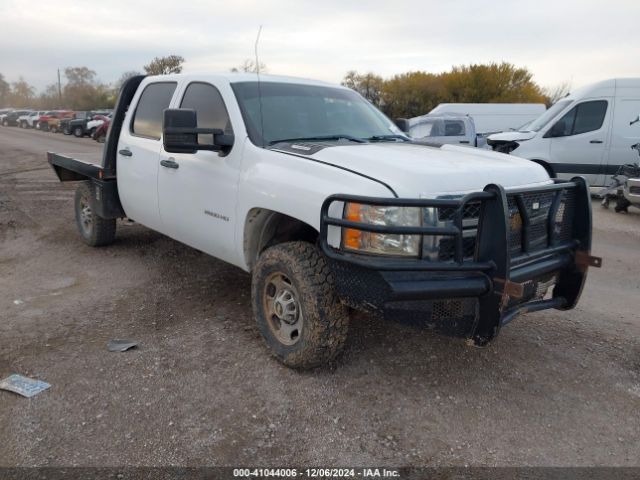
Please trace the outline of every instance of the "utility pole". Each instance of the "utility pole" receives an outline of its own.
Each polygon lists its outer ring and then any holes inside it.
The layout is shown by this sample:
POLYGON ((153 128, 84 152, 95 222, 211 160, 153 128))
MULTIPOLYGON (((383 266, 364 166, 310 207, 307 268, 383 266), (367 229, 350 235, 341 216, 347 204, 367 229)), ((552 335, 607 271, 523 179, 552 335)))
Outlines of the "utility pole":
POLYGON ((59 105, 59 108, 62 108, 62 98, 61 83, 60 70, 58 67, 57 71, 58 85, 59 105))

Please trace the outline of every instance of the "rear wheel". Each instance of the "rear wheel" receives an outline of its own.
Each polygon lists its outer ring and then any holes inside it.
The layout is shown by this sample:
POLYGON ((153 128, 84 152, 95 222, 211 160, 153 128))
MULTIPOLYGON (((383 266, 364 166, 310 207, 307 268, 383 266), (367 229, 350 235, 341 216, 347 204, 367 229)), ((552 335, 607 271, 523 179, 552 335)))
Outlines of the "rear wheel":
POLYGON ((57 133, 58 129, 57 126, 53 125, 52 124, 49 128, 49 131, 52 133, 57 133))
POLYGON ((84 135, 84 129, 80 126, 78 126, 74 128, 73 131, 74 136, 79 137, 83 137, 84 135))
POLYGON ((75 209, 76 223, 79 231, 83 239, 88 245, 96 247, 110 244, 114 241, 116 232, 116 219, 105 219, 95 214, 93 187, 91 183, 87 181, 79 184, 75 194, 75 209))
POLYGON ((349 319, 348 310, 339 300, 335 291, 332 274, 325 260, 316 247, 309 243, 296 241, 273 246, 262 253, 253 271, 252 288, 252 303, 255 317, 260 331, 271 351, 285 365, 295 368, 311 368, 328 363, 340 353, 346 339, 349 319))

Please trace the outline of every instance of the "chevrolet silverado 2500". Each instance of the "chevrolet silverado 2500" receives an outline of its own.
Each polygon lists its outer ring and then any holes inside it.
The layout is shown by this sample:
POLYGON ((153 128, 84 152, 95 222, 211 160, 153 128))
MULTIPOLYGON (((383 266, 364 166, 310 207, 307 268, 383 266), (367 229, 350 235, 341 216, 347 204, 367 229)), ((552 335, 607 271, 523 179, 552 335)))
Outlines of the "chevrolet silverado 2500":
POLYGON ((307 80, 250 74, 231 74, 214 76, 176 75, 131 78, 121 89, 101 160, 48 152, 48 160, 61 181, 79 181, 75 199, 76 222, 82 239, 91 246, 104 246, 115 240, 117 218, 128 218, 252 273, 252 302, 256 323, 275 356, 289 367, 306 368, 329 362, 340 352, 347 334, 350 307, 470 340, 477 345, 484 345, 519 313, 553 308, 564 311, 577 304, 590 265, 599 265, 600 259, 591 256, 591 206, 586 184, 581 177, 566 181, 552 181, 542 166, 509 155, 448 145, 414 143, 364 98, 348 88, 307 80))

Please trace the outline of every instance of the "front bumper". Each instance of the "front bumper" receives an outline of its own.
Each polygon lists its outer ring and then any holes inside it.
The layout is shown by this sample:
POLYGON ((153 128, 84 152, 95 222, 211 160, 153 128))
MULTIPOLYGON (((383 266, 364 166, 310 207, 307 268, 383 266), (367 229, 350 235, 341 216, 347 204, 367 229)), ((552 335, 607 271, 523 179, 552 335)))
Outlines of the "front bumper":
POLYGON ((575 178, 569 182, 558 182, 541 187, 507 191, 499 185, 489 185, 481 192, 472 193, 456 199, 417 199, 375 198, 336 194, 326 199, 322 207, 320 245, 332 269, 339 294, 346 303, 355 308, 382 314, 385 318, 428 327, 450 335, 472 339, 482 345, 497 335, 501 327, 523 312, 554 308, 564 310, 572 308, 577 304, 590 266, 600 266, 601 260, 591 256, 591 205, 588 187, 583 178, 575 178), (328 238, 343 238, 334 231, 343 228, 382 233, 413 234, 447 239, 448 254, 436 262, 426 258, 402 259, 348 253, 331 243, 328 238), (335 202, 355 202, 368 204, 439 208, 451 220, 447 226, 415 227, 380 226, 348 221, 328 214, 335 202), (470 249, 469 236, 465 234, 466 214, 477 210, 477 231, 470 249))
POLYGON ((640 205, 640 178, 629 178, 625 183, 623 191, 624 193, 624 197, 631 203, 636 206, 640 205))

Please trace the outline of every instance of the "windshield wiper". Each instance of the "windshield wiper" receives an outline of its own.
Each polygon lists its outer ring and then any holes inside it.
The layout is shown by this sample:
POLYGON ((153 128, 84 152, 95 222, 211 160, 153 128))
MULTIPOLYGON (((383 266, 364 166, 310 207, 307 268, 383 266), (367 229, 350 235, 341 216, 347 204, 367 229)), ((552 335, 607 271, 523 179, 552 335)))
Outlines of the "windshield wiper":
POLYGON ((269 146, 279 143, 287 142, 319 141, 326 140, 338 140, 345 139, 353 142, 360 143, 366 143, 364 139, 358 138, 350 135, 342 134, 337 134, 335 135, 316 136, 310 137, 305 137, 293 138, 274 140, 268 143, 269 146))
POLYGON ((365 140, 372 142, 379 141, 393 141, 397 140, 408 141, 410 140, 406 137, 402 135, 394 134, 390 134, 388 135, 376 135, 366 138, 365 140))

